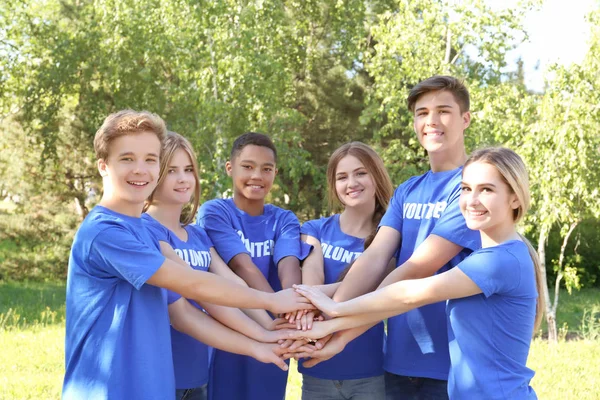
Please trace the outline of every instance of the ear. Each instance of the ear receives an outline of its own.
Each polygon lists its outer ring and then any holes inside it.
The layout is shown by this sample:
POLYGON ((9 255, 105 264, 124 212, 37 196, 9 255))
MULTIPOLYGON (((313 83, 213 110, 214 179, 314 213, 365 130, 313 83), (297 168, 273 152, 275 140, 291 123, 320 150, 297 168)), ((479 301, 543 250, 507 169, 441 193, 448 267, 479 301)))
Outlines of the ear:
POLYGON ((276 167, 274 170, 274 176, 277 176, 278 173, 278 169, 276 167))
POLYGON ((468 112, 463 113, 462 119, 463 118, 464 129, 467 129, 470 125, 471 119, 471 115, 470 111, 466 111, 468 112))
POLYGON ((100 174, 103 178, 107 176, 107 174, 108 176, 107 165, 104 159, 98 159, 97 164, 98 170, 100 174))
POLYGON ((231 162, 232 161, 227 161, 225 165, 225 167, 227 175, 231 177, 232 175, 232 170, 233 166, 231 162))
POLYGON ((512 194, 511 197, 511 199, 509 203, 510 205, 513 210, 518 209, 521 205, 519 200, 516 195, 517 194, 512 194))

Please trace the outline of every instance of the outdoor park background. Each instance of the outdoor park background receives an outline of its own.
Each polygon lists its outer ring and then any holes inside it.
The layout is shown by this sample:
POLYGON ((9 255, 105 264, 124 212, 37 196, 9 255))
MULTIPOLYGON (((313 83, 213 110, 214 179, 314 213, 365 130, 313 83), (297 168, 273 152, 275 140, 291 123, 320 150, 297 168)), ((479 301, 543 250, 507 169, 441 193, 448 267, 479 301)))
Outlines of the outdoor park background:
MULTIPOLYGON (((471 90, 473 121, 466 135, 468 151, 488 144, 503 144, 516 150, 528 162, 534 206, 522 228, 546 263, 550 320, 532 344, 530 365, 537 373, 532 383, 541 399, 600 399, 600 134, 600 2, 585 0, 567 2, 541 38, 536 24, 548 23, 535 9, 548 7, 539 1, 514 2, 480 1, 389 0, 303 1, 166 0, 154 1, 4 0, 0 5, 0 349, 0 399, 58 399, 63 371, 64 287, 69 249, 75 230, 101 193, 92 147, 92 137, 106 114, 123 108, 146 109, 163 116, 171 129, 188 136, 195 146, 202 168, 203 200, 227 194, 229 185, 223 168, 232 139, 249 129, 271 134, 280 152, 279 175, 269 201, 294 211, 302 221, 327 213, 324 170, 329 154, 344 141, 362 140, 379 150, 395 183, 427 169, 427 159, 415 138, 404 102, 410 85, 437 73, 463 77, 471 90), (580 56, 565 63, 564 49, 579 49, 580 56), (530 60, 534 53, 545 60, 537 70, 530 60), (584 14, 579 22, 568 20, 574 9, 584 14)), ((291 373, 288 399, 299 398, 300 377, 291 373)))

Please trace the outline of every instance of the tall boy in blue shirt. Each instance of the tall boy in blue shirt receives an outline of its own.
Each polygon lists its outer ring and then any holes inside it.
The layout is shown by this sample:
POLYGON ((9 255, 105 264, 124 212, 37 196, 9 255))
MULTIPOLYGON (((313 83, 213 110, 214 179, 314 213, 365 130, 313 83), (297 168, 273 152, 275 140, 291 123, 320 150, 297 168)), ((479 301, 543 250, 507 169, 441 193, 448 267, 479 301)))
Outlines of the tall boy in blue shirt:
MULTIPOLYGON (((250 132, 236 138, 226 168, 233 181, 233 199, 216 199, 204 203, 199 210, 197 223, 205 229, 222 259, 251 287, 267 292, 276 292, 302 282, 299 261, 307 257, 310 247, 300 242, 300 224, 293 213, 270 204, 265 204, 265 199, 273 184, 277 170, 276 166, 277 158, 276 150, 270 138, 262 134, 250 132)), ((215 350, 209 386, 209 397, 214 400, 236 399, 263 400, 274 399, 281 400, 285 395, 287 373, 269 365, 261 364, 248 357, 215 350)))
POLYGON ((96 134, 94 143, 99 171, 102 177, 104 192, 100 202, 83 221, 75 237, 70 256, 67 284, 65 357, 66 369, 62 394, 64 399, 126 399, 137 398, 162 400, 173 398, 175 391, 166 296, 163 287, 195 300, 236 307, 263 308, 276 312, 289 312, 306 307, 291 290, 272 294, 243 287, 220 277, 184 266, 163 256, 157 243, 151 239, 140 217, 145 200, 157 185, 161 144, 166 132, 164 121, 155 114, 125 110, 108 116, 96 134))
MULTIPOLYGON (((412 177, 397 188, 372 244, 356 261, 334 296, 335 301, 343 301, 366 293, 380 286, 385 286, 400 280, 427 277, 455 266, 473 251, 481 247, 479 233, 467 228, 458 206, 462 168, 467 158, 464 143, 464 132, 470 124, 470 103, 468 90, 458 79, 447 76, 434 76, 419 83, 411 89, 407 100, 408 107, 414 116, 414 129, 421 146, 427 151, 431 169, 423 175, 412 177), (381 282, 388 262, 398 251, 398 267, 381 282)), ((384 366, 386 373, 386 397, 391 400, 403 399, 422 400, 447 398, 447 382, 450 364, 445 306, 445 301, 416 309, 388 320, 388 335, 384 366)), ((326 359, 344 348, 345 344, 367 329, 363 327, 337 333, 321 352, 316 352, 308 365, 315 364, 321 359, 326 359)))

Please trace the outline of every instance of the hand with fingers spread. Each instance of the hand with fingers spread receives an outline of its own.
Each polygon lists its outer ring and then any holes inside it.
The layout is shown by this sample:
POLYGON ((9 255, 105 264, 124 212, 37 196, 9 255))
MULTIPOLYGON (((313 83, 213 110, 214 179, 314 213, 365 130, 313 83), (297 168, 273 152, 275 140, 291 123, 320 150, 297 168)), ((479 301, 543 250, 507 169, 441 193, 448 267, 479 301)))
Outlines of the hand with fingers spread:
POLYGON ((282 313, 295 312, 299 310, 313 310, 315 308, 306 297, 296 293, 294 289, 290 288, 279 291, 275 293, 266 294, 269 296, 269 310, 275 313, 282 313))
POLYGON ((315 307, 323 313, 331 317, 335 317, 338 313, 337 310, 338 304, 318 289, 318 288, 306 285, 294 285, 293 287, 296 292, 300 294, 310 301, 315 307))

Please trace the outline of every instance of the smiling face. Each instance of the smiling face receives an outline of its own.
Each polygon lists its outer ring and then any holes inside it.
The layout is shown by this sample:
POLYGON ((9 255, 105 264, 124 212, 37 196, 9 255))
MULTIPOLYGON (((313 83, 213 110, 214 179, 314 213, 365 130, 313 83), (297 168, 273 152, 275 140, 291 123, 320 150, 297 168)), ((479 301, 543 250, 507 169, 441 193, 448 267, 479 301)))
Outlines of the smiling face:
POLYGON ((161 144, 156 134, 149 132, 124 135, 116 138, 110 143, 107 158, 98 160, 98 168, 103 179, 104 192, 101 204, 126 215, 139 216, 145 200, 152 192, 156 186, 159 173, 159 159, 161 144))
POLYGON ((460 107, 451 92, 445 91, 431 91, 420 96, 415 103, 414 114, 414 129, 421 145, 429 154, 442 153, 446 153, 450 155, 459 154, 464 154, 464 130, 470 125, 470 112, 461 112, 460 107))
POLYGON ((230 161, 226 162, 226 170, 228 175, 232 177, 234 193, 234 199, 236 203, 255 202, 263 202, 272 187, 277 172, 276 165, 275 156, 272 150, 263 146, 251 145, 247 145, 230 161))
POLYGON ((360 160, 352 155, 347 155, 338 162, 335 173, 335 183, 336 193, 340 202, 346 207, 368 206, 372 210, 375 206, 375 185, 372 176, 360 160))
POLYGON ((183 148, 178 148, 173 154, 171 158, 167 163, 164 173, 164 178, 156 190, 153 197, 153 201, 160 204, 165 204, 184 205, 190 202, 192 196, 196 185, 196 172, 189 154, 183 148))
POLYGON ((506 183, 496 168, 491 164, 484 162, 473 162, 465 167, 463 174, 462 189, 459 204, 467 225, 471 230, 479 230, 488 237, 494 239, 503 237, 515 230, 514 211, 520 205, 517 197, 506 183))

